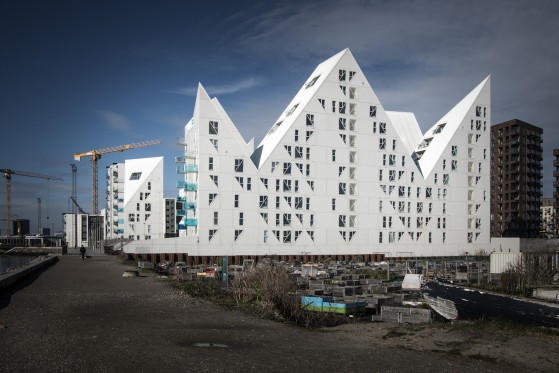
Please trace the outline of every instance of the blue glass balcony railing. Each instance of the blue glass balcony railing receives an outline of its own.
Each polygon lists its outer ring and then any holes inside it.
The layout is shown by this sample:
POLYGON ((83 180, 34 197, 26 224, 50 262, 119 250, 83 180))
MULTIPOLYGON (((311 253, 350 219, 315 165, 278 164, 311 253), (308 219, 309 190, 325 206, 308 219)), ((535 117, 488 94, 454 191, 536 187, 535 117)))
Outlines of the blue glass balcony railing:
POLYGON ((198 172, 198 165, 194 164, 182 164, 176 166, 176 170, 177 174, 194 173, 198 172))
POLYGON ((192 218, 190 219, 186 219, 186 226, 197 226, 197 219, 192 218))
POLYGON ((197 189, 197 184, 195 183, 188 183, 184 181, 177 181, 177 185, 176 183, 177 188, 181 188, 188 191, 196 191, 197 189))

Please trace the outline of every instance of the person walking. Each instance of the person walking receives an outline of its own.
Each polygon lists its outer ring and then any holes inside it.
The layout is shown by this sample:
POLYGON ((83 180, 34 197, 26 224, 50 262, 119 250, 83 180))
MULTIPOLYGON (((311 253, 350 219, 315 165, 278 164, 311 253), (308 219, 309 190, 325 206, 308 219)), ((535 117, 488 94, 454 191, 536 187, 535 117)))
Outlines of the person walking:
POLYGON ((80 249, 80 253, 82 258, 82 260, 86 260, 85 259, 86 250, 84 246, 82 245, 80 249))

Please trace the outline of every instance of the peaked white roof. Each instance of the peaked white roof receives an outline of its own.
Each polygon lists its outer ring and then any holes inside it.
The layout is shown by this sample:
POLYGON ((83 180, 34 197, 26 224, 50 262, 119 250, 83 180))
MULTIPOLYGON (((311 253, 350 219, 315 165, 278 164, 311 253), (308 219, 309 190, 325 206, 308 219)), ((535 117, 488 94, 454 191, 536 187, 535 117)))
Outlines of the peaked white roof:
POLYGON ((296 95, 287 107, 287 110, 283 112, 277 120, 272 128, 259 144, 252 158, 257 168, 260 168, 280 142, 291 126, 314 96, 327 77, 335 68, 342 58, 346 55, 353 57, 347 48, 319 64, 311 75, 308 82, 304 84, 296 95), (307 83, 317 78, 311 87, 307 87, 307 83))
POLYGON ((431 139, 429 145, 424 152, 418 162, 420 170, 424 177, 427 177, 433 169, 443 152, 447 147, 453 136, 463 123, 468 113, 482 92, 485 91, 489 92, 490 88, 490 76, 488 76, 434 125, 426 132, 421 141, 416 147, 416 151, 420 150, 419 147, 423 140, 431 139), (434 133, 440 124, 444 124, 444 129, 438 133, 434 133))
POLYGON ((152 157, 150 158, 129 159, 125 160, 124 173, 124 178, 126 185, 124 189, 124 206, 128 203, 146 181, 158 165, 163 163, 164 157, 152 157), (136 180, 130 180, 130 178, 133 173, 141 173, 140 177, 136 180))

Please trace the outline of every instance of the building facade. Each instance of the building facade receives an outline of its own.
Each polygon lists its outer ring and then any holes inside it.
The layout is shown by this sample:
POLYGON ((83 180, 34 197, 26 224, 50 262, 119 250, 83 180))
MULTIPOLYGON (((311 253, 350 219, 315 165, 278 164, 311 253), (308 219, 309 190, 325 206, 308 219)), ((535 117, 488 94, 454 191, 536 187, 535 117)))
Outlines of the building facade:
POLYGON ((459 255, 490 249, 490 79, 486 78, 423 135, 412 113, 385 111, 350 51, 346 49, 320 64, 306 82, 257 147, 245 141, 217 99, 211 99, 200 84, 192 118, 185 127, 185 155, 177 158, 180 173, 186 175, 177 184, 179 190, 177 214, 180 218, 178 238, 131 243, 124 249, 129 253, 184 253, 190 256, 265 256, 269 255, 325 257, 329 256, 382 254, 387 257, 416 257, 459 255))
POLYGON ((119 164, 113 164, 107 168, 107 224, 106 229, 108 238, 114 239, 121 238, 136 240, 146 240, 166 237, 166 207, 163 195, 163 157, 153 157, 151 158, 131 159, 119 164))
POLYGON ((104 215, 99 215, 81 214, 65 213, 63 216, 64 234, 65 240, 69 248, 77 248, 83 245, 83 246, 91 248, 98 248, 98 241, 105 239, 104 232, 102 228, 104 225, 104 215))
POLYGON ((538 237, 541 224, 540 209, 540 202, 542 183, 542 162, 543 158, 542 139, 543 129, 517 119, 491 126, 491 205, 491 237, 518 237, 525 238, 538 237))
POLYGON ((555 202, 553 198, 541 198, 540 210, 541 216, 541 223, 540 236, 549 238, 554 237, 555 231, 555 202))

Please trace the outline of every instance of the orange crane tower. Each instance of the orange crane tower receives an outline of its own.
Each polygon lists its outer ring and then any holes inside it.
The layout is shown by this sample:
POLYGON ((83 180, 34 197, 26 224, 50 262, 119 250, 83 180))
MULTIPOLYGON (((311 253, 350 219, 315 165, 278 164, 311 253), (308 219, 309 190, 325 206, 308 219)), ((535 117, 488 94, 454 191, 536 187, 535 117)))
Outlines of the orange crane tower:
POLYGON ((83 156, 91 156, 92 168, 92 214, 97 216, 98 212, 98 185, 97 162, 101 157, 102 154, 110 153, 115 152, 121 152, 132 149, 144 147, 161 143, 161 140, 151 140, 142 142, 123 145, 101 149, 88 151, 83 153, 74 153, 74 159, 79 162, 83 156))
POLYGON ((10 169, 0 169, 0 171, 3 175, 6 181, 6 198, 7 220, 7 228, 9 233, 9 225, 11 222, 11 179, 12 175, 40 178, 49 180, 53 180, 64 181, 61 178, 52 176, 35 173, 23 171, 19 171, 10 169))

